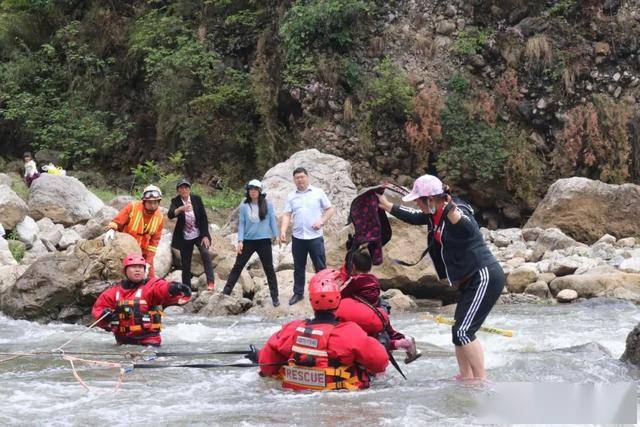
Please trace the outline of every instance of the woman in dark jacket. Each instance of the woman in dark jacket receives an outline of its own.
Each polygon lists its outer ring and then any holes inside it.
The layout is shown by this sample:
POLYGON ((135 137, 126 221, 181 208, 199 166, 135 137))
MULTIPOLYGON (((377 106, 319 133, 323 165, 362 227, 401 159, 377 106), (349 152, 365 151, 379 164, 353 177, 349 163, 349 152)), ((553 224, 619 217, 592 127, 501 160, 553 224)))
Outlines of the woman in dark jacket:
POLYGON ((505 281, 503 270, 487 246, 476 222, 471 207, 463 203, 459 199, 453 200, 448 189, 437 177, 430 175, 423 175, 415 181, 412 192, 403 198, 403 201, 416 201, 420 210, 392 204, 383 195, 379 195, 379 206, 399 219, 411 224, 428 225, 428 251, 440 279, 447 278, 450 285, 458 285, 459 296, 455 314, 455 323, 452 327, 452 338, 460 371, 459 379, 486 379, 483 350, 475 335, 499 297, 504 287, 505 281))
POLYGON ((193 248, 197 246, 201 256, 207 280, 207 289, 214 290, 215 284, 213 265, 208 251, 211 241, 207 215, 202 200, 199 196, 191 194, 191 186, 189 180, 183 179, 176 186, 178 195, 172 199, 168 214, 169 219, 178 218, 172 237, 172 247, 180 250, 182 270, 182 282, 190 286, 191 281, 191 264, 193 248))

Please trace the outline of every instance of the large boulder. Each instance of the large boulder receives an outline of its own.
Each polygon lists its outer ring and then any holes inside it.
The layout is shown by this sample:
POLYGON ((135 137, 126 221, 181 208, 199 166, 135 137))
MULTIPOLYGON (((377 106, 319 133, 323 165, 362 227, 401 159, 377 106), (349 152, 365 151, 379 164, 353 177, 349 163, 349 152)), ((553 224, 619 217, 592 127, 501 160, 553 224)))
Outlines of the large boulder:
POLYGON ((9 248, 9 242, 2 237, 0 237, 0 266, 8 266, 17 265, 18 263, 13 256, 9 248))
POLYGON ((518 293, 524 292, 528 285, 530 285, 536 282, 538 278, 538 271, 535 265, 531 264, 526 264, 514 269, 507 277, 506 281, 509 292, 518 293))
POLYGON ((96 238, 105 232, 107 226, 119 211, 110 206, 104 206, 85 224, 80 234, 85 239, 94 239, 96 238))
POLYGON ((127 254, 132 253, 141 253, 140 249, 137 243, 133 237, 125 233, 116 233, 114 239, 105 246, 101 238, 90 240, 81 240, 74 246, 73 255, 77 257, 80 262, 78 268, 82 269, 82 278, 84 282, 89 282, 93 280, 101 281, 108 280, 119 280, 123 278, 123 268, 122 263, 127 254))
POLYGON ((69 226, 88 221, 104 206, 103 202, 86 188, 80 181, 72 177, 42 174, 40 178, 34 181, 30 189, 28 203, 30 216, 37 220, 46 217, 51 219, 55 222, 69 226))
MULTIPOLYGON (((297 167, 303 167, 308 171, 311 185, 324 190, 336 212, 334 216, 324 227, 325 234, 329 234, 343 227, 346 223, 351 202, 357 193, 355 185, 352 181, 351 176, 352 168, 349 162, 337 156, 322 153, 315 149, 308 149, 296 153, 284 162, 278 164, 267 171, 262 180, 268 198, 273 204, 277 215, 281 218, 285 205, 287 195, 296 188, 292 176, 293 170, 297 167)), ((228 233, 237 232, 237 210, 226 227, 228 233)))
POLYGON ((82 283, 82 270, 79 266, 78 259, 72 256, 57 253, 43 257, 38 262, 31 265, 19 279, 0 294, 0 309, 6 314, 14 318, 42 321, 56 320, 62 308, 77 306, 77 296, 82 283))
POLYGON ((621 355, 621 360, 629 362, 635 365, 640 367, 640 324, 638 324, 628 335, 626 339, 626 345, 625 350, 622 356, 621 355))
POLYGON ((26 244, 29 250, 39 238, 39 228, 36 222, 30 216, 25 216, 22 221, 17 224, 15 229, 18 237, 22 242, 26 244))
POLYGON ((6 230, 11 230, 24 219, 27 214, 29 209, 26 203, 9 187, 5 185, 0 185, 0 222, 6 230))
POLYGON ((562 231, 556 228, 549 228, 551 229, 546 229, 541 232, 538 237, 533 248, 533 253, 531 257, 534 261, 538 261, 544 256, 547 251, 553 251, 578 246, 586 246, 583 244, 576 241, 562 232, 562 231))
POLYGON ((12 177, 4 173, 0 173, 0 187, 3 186, 11 187, 12 181, 12 177))
POLYGON ((0 295, 1 295, 13 286, 20 276, 27 270, 27 266, 23 265, 8 265, 6 266, 0 266, 0 295))
MULTIPOLYGON (((208 251, 211 258, 216 273, 226 280, 231 269, 235 261, 236 253, 234 246, 230 241, 218 234, 212 234, 211 244, 208 251)), ((198 247, 194 247, 191 264, 191 273, 195 276, 201 276, 204 272, 204 268, 198 247)), ((181 268, 181 259, 179 250, 173 248, 172 251, 174 263, 176 267, 181 268)))
POLYGON ((552 184, 544 198, 538 205, 525 227, 537 227, 544 228, 557 227, 578 241, 592 243, 607 233, 619 238, 640 235, 640 222, 636 219, 640 210, 640 186, 633 184, 614 185, 579 177, 574 177, 559 180, 552 184))
POLYGON ((640 274, 635 274, 619 272, 614 272, 610 273, 576 274, 556 278, 551 282, 549 286, 553 294, 558 295, 563 289, 570 289, 576 291, 579 297, 585 298, 600 297, 610 297, 630 300, 636 303, 640 303, 640 274))
POLYGON ((154 258, 154 263, 155 275, 158 277, 163 278, 170 272, 173 263, 171 245, 171 233, 165 231, 162 236, 161 240, 158 245, 155 257, 154 258))
MULTIPOLYGON (((307 318, 311 316, 313 311, 308 300, 308 293, 306 287, 303 300, 291 306, 287 305, 289 300, 293 294, 293 270, 283 270, 276 273, 278 281, 279 297, 281 304, 279 307, 273 307, 271 301, 269 290, 267 286, 263 285, 255 295, 254 300, 255 305, 247 311, 248 314, 257 315, 271 319, 290 316, 297 318, 307 318)), ((308 283, 312 275, 308 271, 306 274, 305 283, 308 283)))

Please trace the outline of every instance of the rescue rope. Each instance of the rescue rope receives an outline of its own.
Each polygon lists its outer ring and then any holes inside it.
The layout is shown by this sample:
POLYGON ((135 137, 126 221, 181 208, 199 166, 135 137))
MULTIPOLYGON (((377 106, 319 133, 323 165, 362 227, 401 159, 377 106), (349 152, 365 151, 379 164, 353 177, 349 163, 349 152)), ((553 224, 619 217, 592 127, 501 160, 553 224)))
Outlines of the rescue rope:
POLYGON ((63 352, 63 347, 64 347, 73 341, 77 338, 90 330, 106 317, 110 315, 110 313, 106 312, 86 329, 79 333, 75 335, 70 339, 66 342, 57 348, 53 349, 52 352, 63 352))
MULTIPOLYGON (((478 330, 485 332, 499 335, 507 337, 514 337, 514 331, 502 329, 486 326, 481 326, 478 330)), ((452 319, 446 318, 441 315, 433 316, 435 315, 427 314, 422 317, 422 320, 432 320, 439 324, 454 325, 456 320, 452 319)))
POLYGON ((252 367, 275 366, 283 366, 288 364, 288 362, 278 362, 274 363, 267 363, 263 364, 251 363, 239 363, 223 364, 207 363, 185 364, 154 364, 132 363, 132 369, 150 369, 173 368, 198 368, 203 369, 210 368, 231 367, 248 368, 252 367))

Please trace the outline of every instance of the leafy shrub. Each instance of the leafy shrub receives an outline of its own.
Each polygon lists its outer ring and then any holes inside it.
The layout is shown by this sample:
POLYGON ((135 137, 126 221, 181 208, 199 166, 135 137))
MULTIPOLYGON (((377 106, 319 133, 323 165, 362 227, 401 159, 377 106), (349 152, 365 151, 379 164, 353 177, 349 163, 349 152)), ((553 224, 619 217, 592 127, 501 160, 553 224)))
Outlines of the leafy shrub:
POLYGON ((454 93, 447 100, 446 105, 441 114, 441 121, 444 149, 439 155, 437 163, 438 170, 442 171, 451 183, 459 183, 464 181, 477 180, 481 182, 488 182, 502 176, 507 153, 503 136, 500 129, 489 126, 486 122, 474 120, 467 110, 463 96, 454 93))
POLYGON ((553 162, 556 171, 563 176, 578 174, 611 183, 623 183, 629 175, 629 162, 631 150, 627 128, 632 112, 630 107, 607 96, 600 94, 593 97, 592 102, 577 106, 567 112, 565 126, 557 137, 558 142, 553 162))
POLYGON ((460 73, 456 72, 452 76, 448 83, 448 88, 453 91, 457 93, 462 94, 466 93, 470 86, 470 81, 464 76, 460 73))
POLYGON ((537 154, 534 146, 528 139, 523 131, 518 132, 514 131, 509 131, 506 136, 507 156, 504 167, 504 177, 507 189, 514 192, 517 197, 524 201, 530 206, 534 206, 538 196, 540 186, 543 182, 544 178, 545 166, 543 162, 537 154))
POLYGON ((374 120, 381 119, 392 120, 398 123, 404 123, 411 111, 413 106, 413 88, 404 74, 394 65, 390 59, 386 58, 375 68, 377 77, 370 81, 367 91, 369 100, 366 105, 372 113, 374 120))
POLYGON ((369 0, 296 0, 285 14, 279 33, 282 40, 286 59, 285 80, 291 84, 295 84, 314 71, 314 61, 311 53, 315 48, 324 51, 342 51, 354 42, 361 27, 374 10, 375 4, 369 0))
POLYGON ((426 170, 430 153, 433 149, 436 141, 441 136, 440 113, 444 106, 444 100, 437 86, 434 83, 424 88, 417 96, 414 101, 415 108, 412 119, 405 126, 405 132, 409 141, 413 154, 415 155, 417 166, 420 170, 426 170))
POLYGON ((8 243, 9 249, 13 257, 17 262, 21 261, 25 254, 25 247, 24 243, 21 242, 16 240, 11 240, 11 236, 9 241, 8 239, 8 243))
POLYGON ((469 26, 460 32, 452 47, 454 52, 459 55, 471 55, 477 53, 489 39, 493 35, 494 31, 488 28, 480 28, 473 26, 469 26))

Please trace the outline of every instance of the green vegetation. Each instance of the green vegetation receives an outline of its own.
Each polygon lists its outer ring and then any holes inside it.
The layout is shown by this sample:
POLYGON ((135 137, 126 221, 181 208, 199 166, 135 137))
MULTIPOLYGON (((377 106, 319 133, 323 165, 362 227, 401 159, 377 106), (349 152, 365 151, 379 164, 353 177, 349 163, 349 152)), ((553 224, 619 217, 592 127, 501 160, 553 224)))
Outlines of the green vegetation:
POLYGON ((493 34, 494 30, 487 28, 481 28, 470 26, 461 31, 453 44, 452 48, 455 53, 459 55, 471 55, 477 53, 493 34))
POLYGON ((279 33, 283 41, 283 47, 285 54, 285 81, 294 85, 304 81, 306 77, 314 75, 316 66, 313 51, 317 50, 327 52, 344 52, 356 39, 360 30, 364 25, 375 9, 375 3, 369 0, 295 0, 285 15, 279 33))
POLYGON ((17 262, 21 261, 25 254, 26 249, 24 243, 13 239, 10 234, 8 242, 9 249, 13 257, 17 262))
POLYGON ((405 74, 394 65, 390 59, 386 58, 375 69, 377 77, 371 80, 367 88, 368 100, 366 106, 370 110, 377 120, 391 120, 400 124, 404 123, 413 109, 413 101, 414 91, 405 74))
POLYGON ((469 90, 470 86, 470 82, 465 76, 460 73, 456 72, 452 76, 448 83, 449 90, 453 91, 460 94, 463 94, 469 90))
POLYGON ((549 10, 550 15, 555 16, 564 16, 568 10, 574 6, 576 2, 575 0, 558 0, 549 10))

